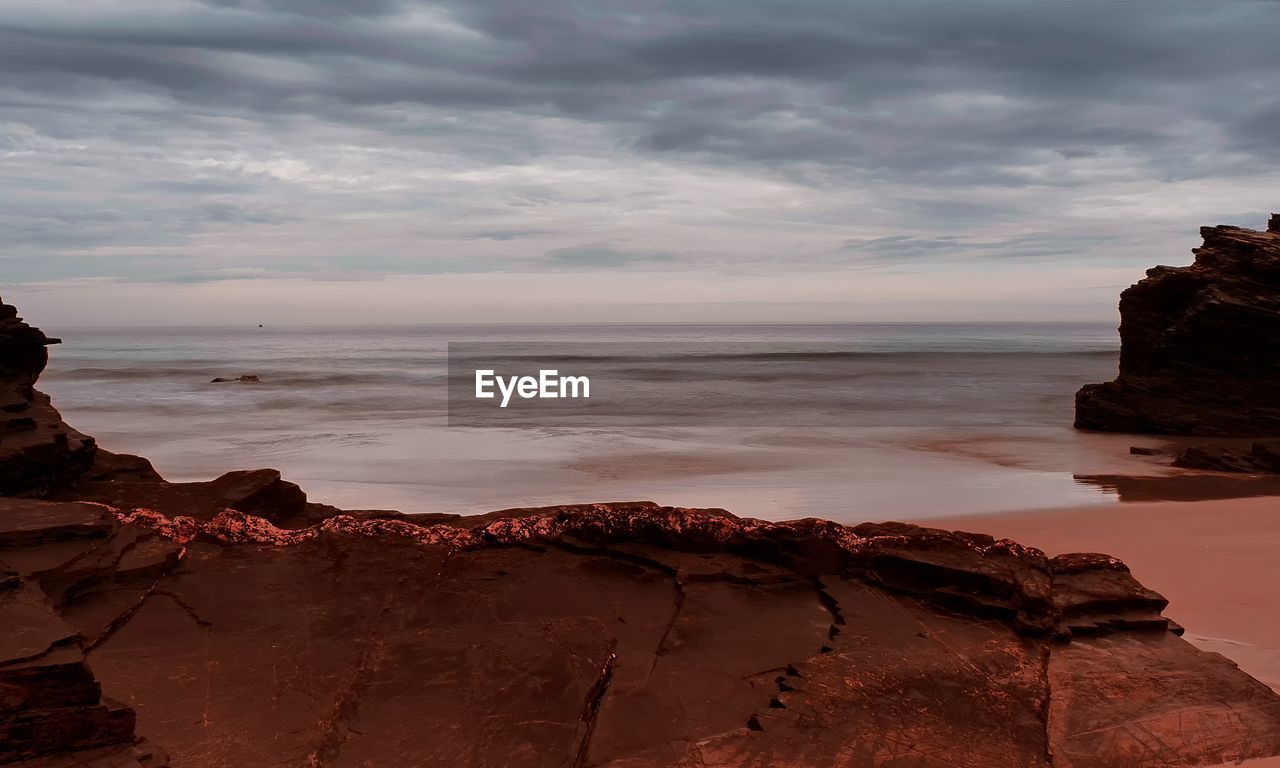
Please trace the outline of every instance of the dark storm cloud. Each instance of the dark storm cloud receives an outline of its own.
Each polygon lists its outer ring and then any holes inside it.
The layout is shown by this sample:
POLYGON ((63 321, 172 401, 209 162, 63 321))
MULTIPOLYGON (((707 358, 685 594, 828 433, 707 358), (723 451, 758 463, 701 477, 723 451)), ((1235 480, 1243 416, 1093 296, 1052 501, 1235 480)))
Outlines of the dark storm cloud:
POLYGON ((205 0, 204 5, 259 11, 270 11, 310 15, 325 17, 370 16, 386 15, 398 9, 403 4, 397 0, 219 0, 211 1, 205 0))
POLYGON ((1230 126, 1233 148, 1247 152, 1268 156, 1274 160, 1280 157, 1280 98, 1265 103, 1252 105, 1240 120, 1230 126))
POLYGON ((1240 134, 1246 150, 1268 113, 1219 89, 1226 82, 1235 93, 1264 87, 1280 66, 1277 13, 1271 4, 1165 3, 916 3, 884 4, 744 2, 643 3, 629 2, 469 2, 420 7, 390 2, 295 1, 135 7, 114 13, 9 15, 0 34, 0 61, 5 83, 20 90, 77 94, 88 88, 156 88, 194 107, 311 114, 331 120, 377 120, 358 108, 409 103, 469 109, 515 109, 534 115, 564 115, 605 122, 641 151, 688 152, 772 162, 807 160, 926 172, 994 161, 994 154, 1037 149, 1089 152, 1105 148, 1163 148, 1180 140, 1176 124, 1200 117, 1240 134), (414 10, 433 13, 430 24, 405 23, 414 10))
MULTIPOLYGON (((1161 184, 1204 183, 1192 196, 1212 201, 1269 173, 1280 150, 1280 106, 1273 87, 1280 72, 1280 12, 1273 3, 1159 2, 849 2, 845 0, 443 0, 434 4, 384 0, 107 0, 100 3, 0 0, 0 205, 11 236, 0 250, 2 265, 23 277, 189 275, 214 280, 269 261, 274 273, 436 273, 504 269, 590 270, 761 265, 800 270, 857 262, 1093 258, 1124 242, 1116 223, 1138 214, 1167 224, 1177 205, 1133 202, 1161 184), (42 258, 65 259, 64 266, 28 271, 42 258)), ((1234 220, 1244 214, 1223 201, 1213 209, 1234 220)))

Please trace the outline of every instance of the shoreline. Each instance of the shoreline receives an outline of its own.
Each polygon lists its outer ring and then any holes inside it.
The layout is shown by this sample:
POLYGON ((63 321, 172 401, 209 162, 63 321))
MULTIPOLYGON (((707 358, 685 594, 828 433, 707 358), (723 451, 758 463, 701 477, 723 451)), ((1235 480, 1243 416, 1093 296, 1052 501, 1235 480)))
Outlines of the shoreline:
POLYGON ((1274 556, 1280 549, 1280 498, 1272 496, 1202 501, 1127 502, 1099 507, 1069 507, 953 517, 909 518, 909 522, 958 530, 984 531, 1044 550, 1050 556, 1068 552, 1101 552, 1123 560, 1140 582, 1164 595, 1170 602, 1165 614, 1186 628, 1185 638, 1201 649, 1222 654, 1238 664, 1241 669, 1280 693, 1280 617, 1274 611, 1274 584, 1280 584, 1280 560, 1274 556))

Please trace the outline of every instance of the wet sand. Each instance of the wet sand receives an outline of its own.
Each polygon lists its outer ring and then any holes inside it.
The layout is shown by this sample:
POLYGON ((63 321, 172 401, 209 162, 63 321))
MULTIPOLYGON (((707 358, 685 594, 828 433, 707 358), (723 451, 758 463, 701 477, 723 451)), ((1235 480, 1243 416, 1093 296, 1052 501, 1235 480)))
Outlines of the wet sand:
POLYGON ((1104 552, 1123 559, 1142 583, 1164 594, 1171 603, 1165 614, 1186 627, 1186 638, 1204 650, 1218 652, 1236 662, 1245 671, 1280 692, 1280 611, 1276 611, 1280 572, 1280 497, 1204 501, 1133 503, 1101 507, 1072 508, 919 520, 939 527, 987 532, 1043 549, 1050 555, 1076 551, 1104 552))

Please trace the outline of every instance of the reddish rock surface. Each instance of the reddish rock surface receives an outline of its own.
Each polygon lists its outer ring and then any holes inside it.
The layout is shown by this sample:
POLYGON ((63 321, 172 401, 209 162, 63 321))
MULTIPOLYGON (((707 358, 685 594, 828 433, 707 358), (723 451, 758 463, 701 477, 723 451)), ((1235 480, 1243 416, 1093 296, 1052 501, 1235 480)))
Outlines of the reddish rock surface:
POLYGON ((122 527, 108 510, 92 504, 52 504, 30 500, 0 499, 0 569, 11 576, 0 585, 0 660, 0 762, 35 759, 37 765, 57 765, 87 750, 107 765, 162 766, 165 756, 135 736, 135 710, 105 695, 85 660, 93 643, 64 618, 62 603, 89 586, 152 576, 177 563, 181 547, 146 530, 122 527), (149 548, 142 543, 154 539, 149 548))
POLYGON ((1220 656, 1197 651, 1162 614, 1166 600, 1138 583, 1121 562, 1099 553, 1056 556, 991 536, 888 523, 845 526, 818 519, 772 522, 739 518, 722 510, 674 508, 639 502, 508 510, 471 517, 345 511, 314 504, 272 470, 232 473, 205 483, 167 483, 143 459, 100 452, 82 466, 20 491, 45 496, 0 501, 0 762, 34 768, 289 765, 315 767, 424 766, 797 766, 1129 768, 1223 763, 1280 753, 1280 697, 1220 656))
POLYGON ((157 476, 151 477, 137 475, 151 468, 149 462, 142 468, 137 457, 111 455, 107 461, 95 461, 84 479, 73 488, 60 489, 49 495, 54 499, 91 501, 119 507, 181 510, 184 516, 207 520, 228 509, 258 514, 270 520, 297 519, 308 510, 306 495, 297 485, 283 480, 277 470, 266 469, 229 472, 209 482, 167 483, 157 476))
POLYGON ((174 765, 666 765, 1169 766, 1169 756, 1210 763, 1280 753, 1280 698, 1221 657, 1194 650, 1160 614, 1165 600, 1137 583, 1120 562, 1102 555, 1046 556, 1008 541, 903 525, 842 526, 815 520, 775 523, 737 518, 724 512, 631 503, 524 510, 431 524, 340 515, 294 530, 230 509, 207 520, 79 503, 9 500, 1 509, 0 553, 27 586, 47 593, 47 611, 72 627, 55 634, 77 636, 101 686, 137 712, 138 730, 169 751, 174 765))
POLYGON ((1143 280, 1122 292, 1120 303, 1122 348, 1117 380, 1083 387, 1076 396, 1076 427, 1087 429, 1145 433, 1280 437, 1280 217, 1274 215, 1266 232, 1227 226, 1201 228, 1204 244, 1195 250, 1195 263, 1188 267, 1154 266, 1143 280))

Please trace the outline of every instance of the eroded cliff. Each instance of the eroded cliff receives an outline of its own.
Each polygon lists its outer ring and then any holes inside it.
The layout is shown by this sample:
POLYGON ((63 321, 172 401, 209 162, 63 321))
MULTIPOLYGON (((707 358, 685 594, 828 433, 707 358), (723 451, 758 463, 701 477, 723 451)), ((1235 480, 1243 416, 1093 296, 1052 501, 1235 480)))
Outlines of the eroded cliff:
POLYGON ((1280 436, 1280 215, 1273 215, 1266 232, 1227 226, 1201 228, 1204 245, 1194 250, 1195 261, 1190 267, 1153 267, 1144 279, 1123 292, 1120 303, 1122 346, 1117 380, 1084 386, 1076 396, 1076 427, 1087 429, 1144 433, 1205 435, 1280 436))
POLYGON ((48 396, 35 390, 34 385, 48 361, 47 345, 60 343, 22 320, 15 307, 0 301, 0 495, 41 495, 69 483, 89 466, 95 450, 94 441, 67 426, 50 403, 48 396))

